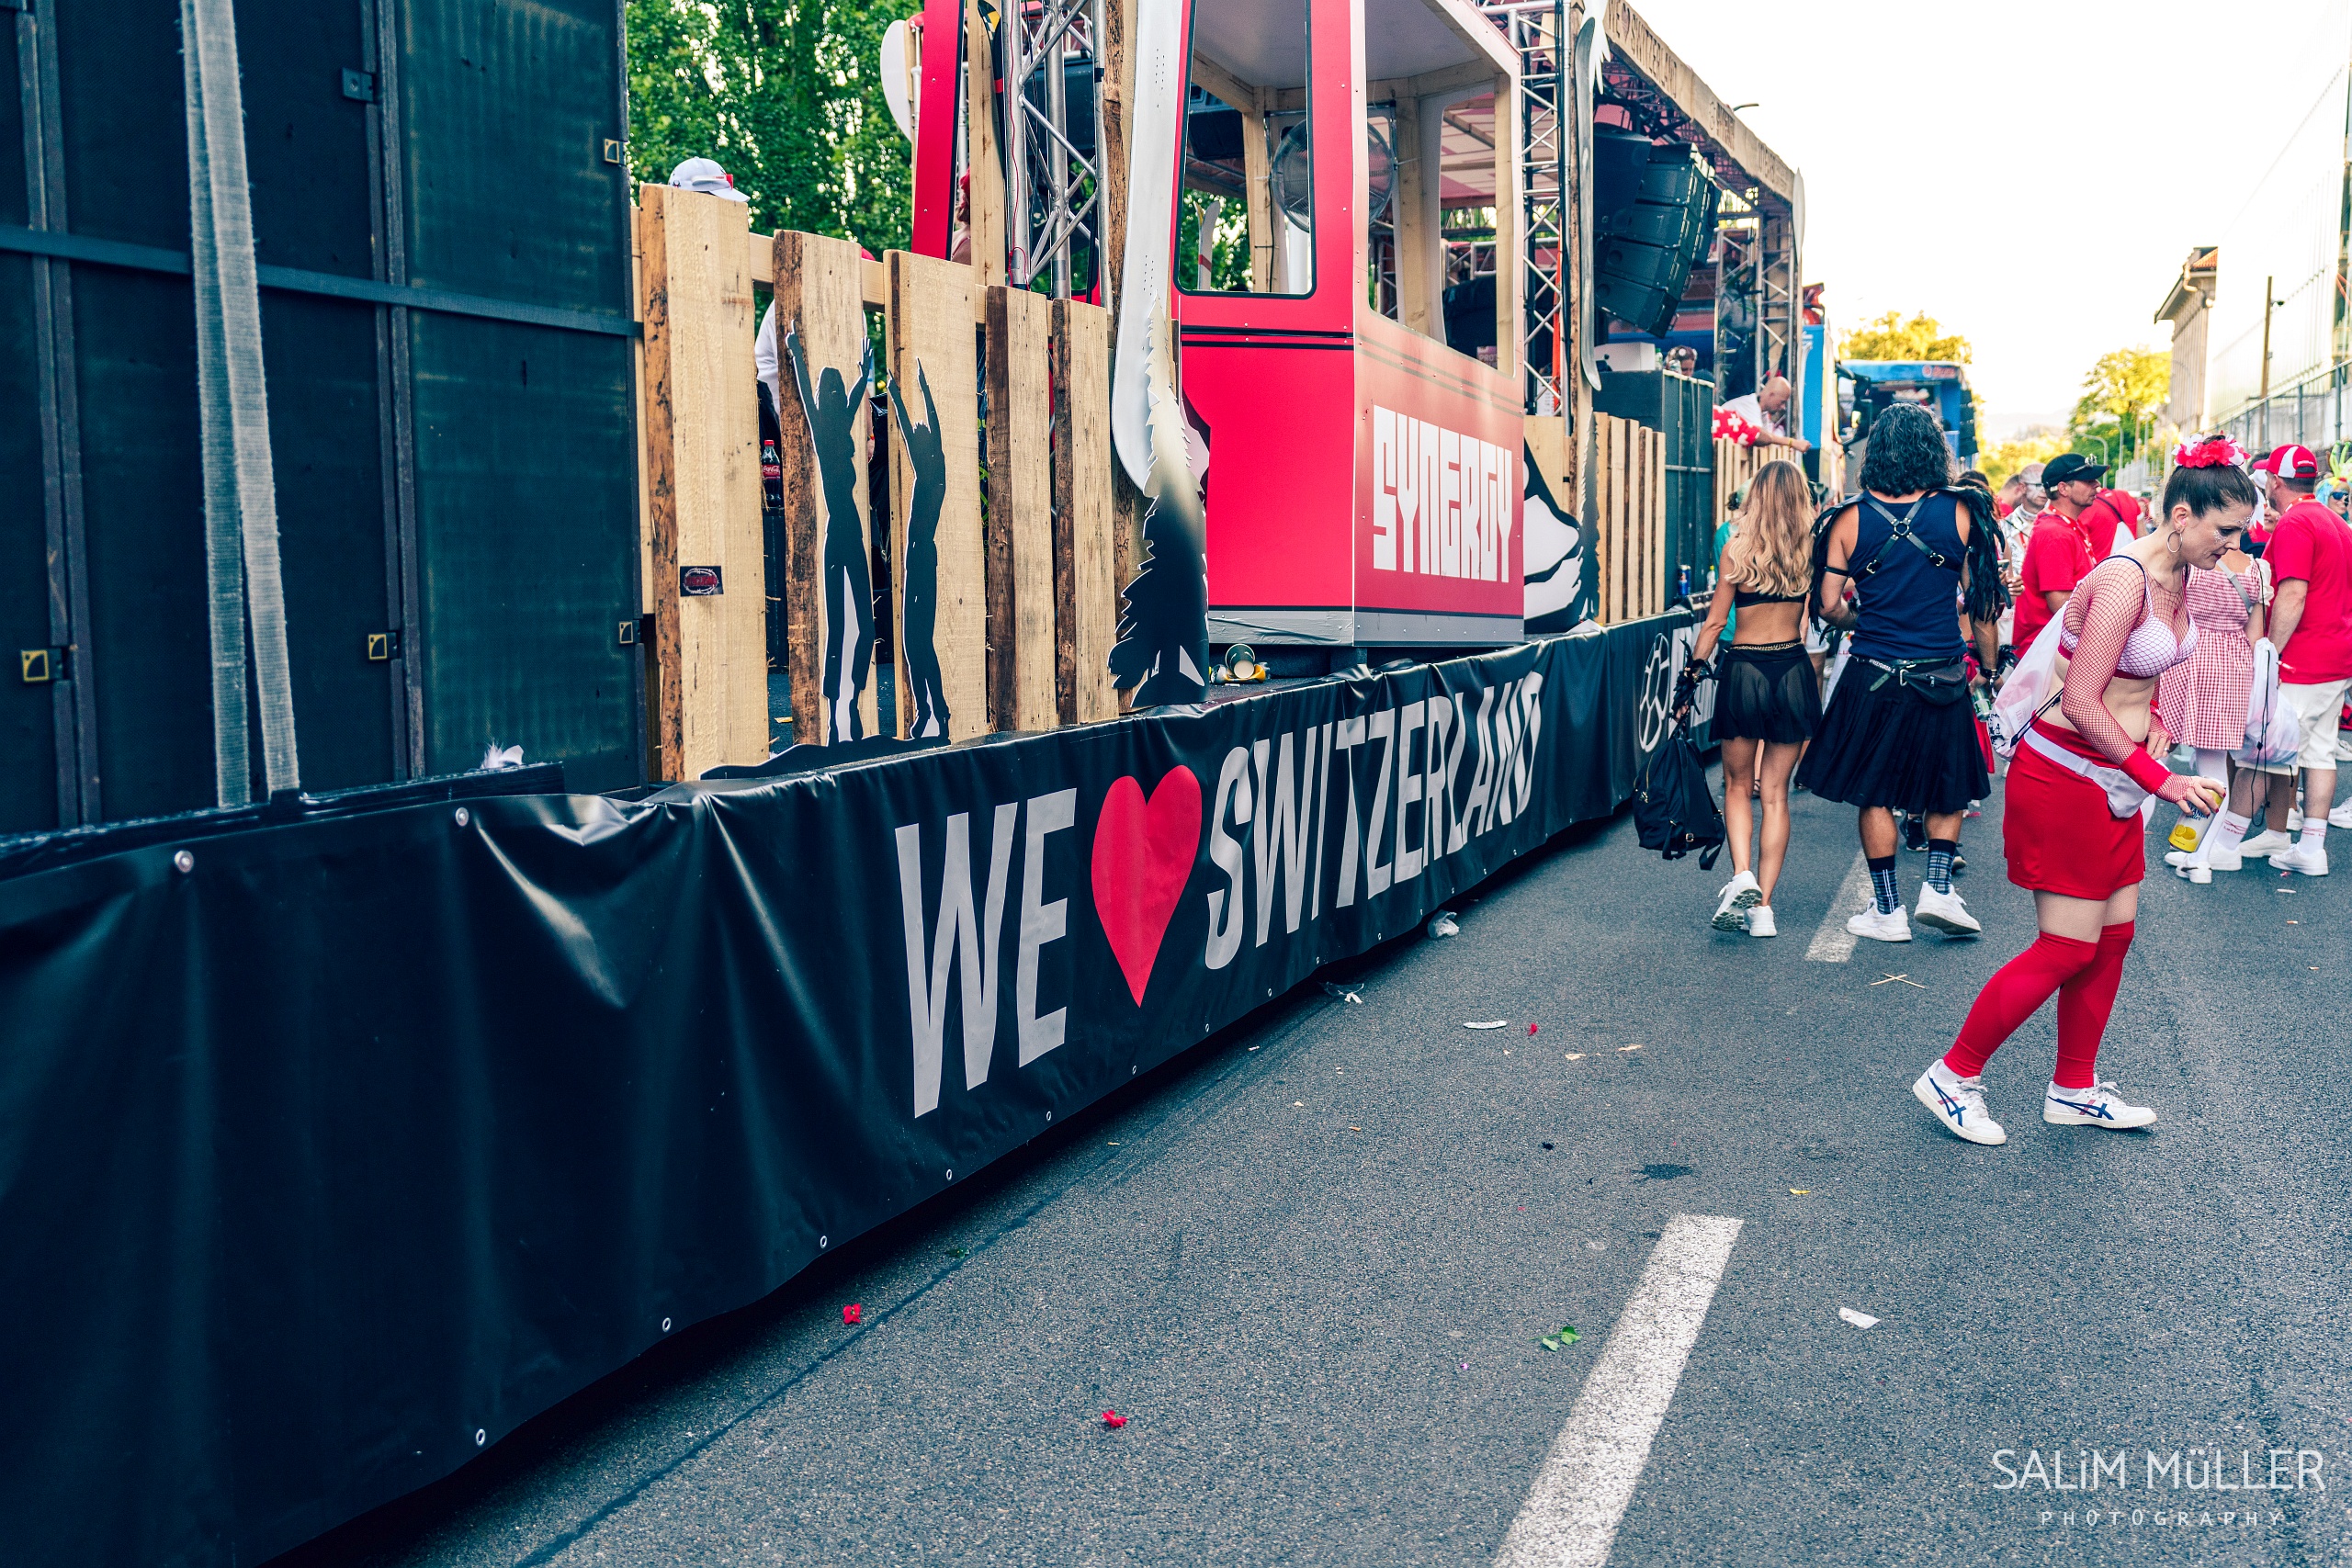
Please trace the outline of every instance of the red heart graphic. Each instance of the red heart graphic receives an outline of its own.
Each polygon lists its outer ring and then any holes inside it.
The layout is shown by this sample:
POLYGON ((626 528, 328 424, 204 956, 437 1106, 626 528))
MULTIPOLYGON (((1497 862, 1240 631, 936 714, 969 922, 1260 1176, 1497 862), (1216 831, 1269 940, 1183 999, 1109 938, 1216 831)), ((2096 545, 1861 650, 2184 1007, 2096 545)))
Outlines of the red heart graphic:
POLYGON ((1168 772, 1147 802, 1140 783, 1131 775, 1116 779, 1105 795, 1091 848, 1091 878, 1098 919, 1139 1008, 1166 929, 1188 880, 1200 841, 1202 799, 1199 780, 1181 764, 1168 772))

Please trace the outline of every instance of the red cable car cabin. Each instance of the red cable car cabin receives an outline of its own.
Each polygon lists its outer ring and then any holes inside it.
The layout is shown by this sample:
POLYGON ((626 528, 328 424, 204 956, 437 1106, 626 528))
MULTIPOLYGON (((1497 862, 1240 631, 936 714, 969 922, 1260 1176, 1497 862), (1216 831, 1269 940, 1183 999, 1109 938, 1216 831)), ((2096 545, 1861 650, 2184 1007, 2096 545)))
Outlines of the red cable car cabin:
POLYGON ((1362 647, 1503 645, 1521 636, 1522 414, 1517 57, 1500 33, 1462 0, 1190 0, 1190 64, 1174 259, 1183 393, 1209 446, 1205 510, 1211 641, 1362 647))

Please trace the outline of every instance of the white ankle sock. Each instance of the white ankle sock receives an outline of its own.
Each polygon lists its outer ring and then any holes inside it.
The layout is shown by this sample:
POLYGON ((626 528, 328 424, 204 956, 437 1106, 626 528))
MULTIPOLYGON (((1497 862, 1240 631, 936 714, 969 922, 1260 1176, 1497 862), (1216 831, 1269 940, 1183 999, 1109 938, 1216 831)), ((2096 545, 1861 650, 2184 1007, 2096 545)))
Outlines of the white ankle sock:
POLYGON ((2306 817, 2301 831, 2301 841, 2303 846, 2324 847, 2323 841, 2328 827, 2327 818, 2324 815, 2316 818, 2306 817))
POLYGON ((1942 1058, 1939 1056, 1928 1069, 1930 1077, 1946 1090, 1956 1089, 1964 1080, 1949 1067, 1942 1058))
POLYGON ((2204 846, 2234 849, 2240 844, 2251 825, 2250 818, 2224 810, 2218 815, 2213 825, 2205 837, 2204 846))

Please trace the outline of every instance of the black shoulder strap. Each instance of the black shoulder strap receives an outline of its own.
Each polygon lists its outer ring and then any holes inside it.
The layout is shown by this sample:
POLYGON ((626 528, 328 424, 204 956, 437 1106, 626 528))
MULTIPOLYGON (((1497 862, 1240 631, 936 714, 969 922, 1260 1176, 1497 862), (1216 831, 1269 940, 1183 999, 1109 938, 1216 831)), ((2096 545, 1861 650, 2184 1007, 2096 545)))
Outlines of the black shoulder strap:
POLYGON ((1863 565, 1851 570, 1850 575, 1858 579, 1874 575, 1886 547, 1899 539, 1918 550, 1933 565, 1941 569, 1957 570, 1957 564, 1947 559, 1913 530, 1913 523, 1930 495, 1923 495, 1898 517, 1885 502, 1865 491, 1860 499, 1878 512, 1890 526, 1890 536, 1863 565))

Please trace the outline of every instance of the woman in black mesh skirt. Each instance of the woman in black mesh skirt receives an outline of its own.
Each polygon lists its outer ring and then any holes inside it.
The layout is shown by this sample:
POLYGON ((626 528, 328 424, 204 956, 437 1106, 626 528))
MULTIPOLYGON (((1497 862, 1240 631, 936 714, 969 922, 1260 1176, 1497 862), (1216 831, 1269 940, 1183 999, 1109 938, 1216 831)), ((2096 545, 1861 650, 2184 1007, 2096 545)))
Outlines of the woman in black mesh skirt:
POLYGON ((1713 599, 1696 642, 1690 670, 1695 671, 1713 656, 1733 609, 1737 608, 1736 633, 1721 661, 1712 734, 1722 749, 1725 824, 1736 874, 1719 893, 1713 922, 1715 929, 1765 938, 1778 934, 1770 899, 1785 858, 1790 830, 1788 797, 1791 774, 1820 721, 1819 682, 1803 641, 1811 582, 1811 490, 1801 469, 1792 462, 1777 461, 1763 467, 1750 485, 1720 558, 1713 599), (1750 847, 1754 815, 1746 781, 1756 775, 1760 747, 1761 858, 1750 847))

